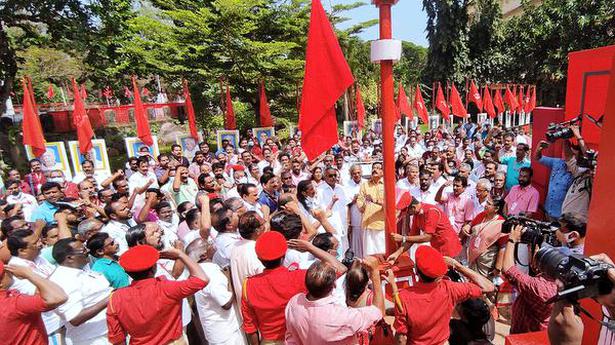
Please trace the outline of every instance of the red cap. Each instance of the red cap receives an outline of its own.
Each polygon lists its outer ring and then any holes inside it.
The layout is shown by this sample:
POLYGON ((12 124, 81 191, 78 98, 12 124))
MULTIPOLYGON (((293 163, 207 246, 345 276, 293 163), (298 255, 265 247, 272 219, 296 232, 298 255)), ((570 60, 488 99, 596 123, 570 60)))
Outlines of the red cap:
POLYGON ((0 260, 0 280, 3 277, 4 273, 5 269, 4 271, 5 266, 3 261, 0 260))
POLYGON ((448 267, 441 253, 435 249, 429 246, 419 246, 415 254, 416 267, 422 274, 430 278, 438 278, 444 276, 448 270, 448 267))
POLYGON ((256 242, 255 249, 257 256, 260 260, 266 261, 270 261, 278 259, 282 257, 286 254, 287 248, 287 243, 285 237, 280 233, 276 231, 269 231, 264 233, 258 238, 256 242))
POLYGON ((244 166, 240 165, 232 165, 231 168, 232 170, 237 171, 243 171, 245 170, 244 166))
POLYGON ((122 255, 119 259, 119 264, 123 267, 126 272, 140 272, 145 271, 149 269, 155 265, 160 256, 158 251, 154 247, 147 245, 138 245, 131 248, 122 255))
POLYGON ((407 207, 411 205, 413 198, 413 196, 407 191, 403 191, 398 189, 396 192, 399 193, 397 194, 402 193, 397 202, 396 207, 397 210, 403 210, 407 208, 407 207))

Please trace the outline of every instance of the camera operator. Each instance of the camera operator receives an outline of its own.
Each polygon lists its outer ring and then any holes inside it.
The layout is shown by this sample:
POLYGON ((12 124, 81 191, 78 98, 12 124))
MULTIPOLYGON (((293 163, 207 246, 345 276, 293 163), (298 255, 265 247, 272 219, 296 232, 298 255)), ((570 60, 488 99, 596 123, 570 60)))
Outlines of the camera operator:
MULTIPOLYGON (((522 272, 515 264, 515 246, 520 242, 523 229, 523 225, 516 225, 511 230, 505 250, 502 268, 504 275, 513 287, 518 291, 518 295, 512 306, 512 316, 510 333, 512 334, 532 332, 546 330, 552 310, 553 306, 545 302, 557 293, 557 286, 554 280, 550 280, 545 277, 538 275, 533 277, 522 272)), ((531 265, 533 269, 536 263, 532 259, 531 265)))
POLYGON ((580 214, 568 212, 570 213, 563 213, 559 219, 560 227, 557 229, 556 234, 557 240, 562 243, 562 248, 561 252, 567 255, 574 254, 583 255, 586 230, 586 221, 580 214))
POLYGON ((566 161, 567 169, 573 177, 573 181, 568 189, 561 208, 562 213, 572 212, 576 212, 587 219, 588 209, 591 196, 593 178, 595 171, 595 152, 587 150, 579 128, 576 124, 569 127, 577 141, 579 150, 576 155, 572 150, 571 143, 567 141, 564 142, 564 154, 566 161))

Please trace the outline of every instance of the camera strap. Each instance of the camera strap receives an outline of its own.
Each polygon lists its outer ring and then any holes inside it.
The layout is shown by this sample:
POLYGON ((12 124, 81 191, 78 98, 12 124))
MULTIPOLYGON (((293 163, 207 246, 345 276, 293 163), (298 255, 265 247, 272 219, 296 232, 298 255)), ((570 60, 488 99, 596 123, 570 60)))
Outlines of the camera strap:
POLYGON ((573 305, 573 306, 592 320, 596 321, 596 322, 605 327, 611 332, 615 332, 615 319, 612 318, 608 316, 604 315, 608 320, 608 321, 599 320, 593 317, 587 310, 582 307, 578 301, 576 301, 573 305))

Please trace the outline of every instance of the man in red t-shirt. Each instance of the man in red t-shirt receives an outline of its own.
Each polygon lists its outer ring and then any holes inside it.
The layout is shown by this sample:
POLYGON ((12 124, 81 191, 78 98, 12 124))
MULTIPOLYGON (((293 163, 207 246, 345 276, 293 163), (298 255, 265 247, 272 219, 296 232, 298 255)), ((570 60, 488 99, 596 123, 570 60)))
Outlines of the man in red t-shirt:
POLYGON ((67 296, 60 286, 36 274, 28 266, 5 266, 0 260, 0 306, 0 332, 3 344, 37 345, 48 344, 48 336, 41 316, 42 312, 54 309, 67 301, 67 296), (13 282, 12 276, 30 281, 39 291, 39 295, 30 296, 22 294, 14 290, 6 290, 13 282))
POLYGON ((454 307, 458 303, 471 298, 478 298, 484 293, 494 292, 495 288, 491 282, 479 274, 460 264, 455 260, 449 257, 444 257, 434 248, 427 246, 420 246, 416 252, 416 268, 420 281, 415 285, 399 292, 399 296, 403 309, 395 308, 395 321, 393 326, 396 330, 397 344, 430 345, 442 344, 448 339, 450 334, 449 323, 454 307), (443 278, 449 267, 455 269, 473 283, 457 283, 443 278))

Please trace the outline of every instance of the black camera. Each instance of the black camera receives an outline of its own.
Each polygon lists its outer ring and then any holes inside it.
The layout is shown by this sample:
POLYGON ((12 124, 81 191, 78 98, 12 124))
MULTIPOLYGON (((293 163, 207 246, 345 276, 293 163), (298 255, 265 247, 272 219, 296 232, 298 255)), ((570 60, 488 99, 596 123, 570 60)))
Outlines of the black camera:
POLYGON ((347 269, 350 269, 355 259, 355 254, 351 249, 347 249, 345 253, 344 252, 344 257, 341 262, 343 265, 347 267, 347 269))
POLYGON ((598 154, 595 150, 589 149, 582 156, 577 159, 577 165, 580 167, 588 168, 590 169, 594 169, 597 165, 598 154))
POLYGON ((581 121, 581 116, 571 119, 571 120, 559 123, 550 123, 547 129, 545 136, 547 141, 551 143, 555 142, 559 139, 568 139, 573 137, 574 135, 572 131, 569 126, 577 123, 581 121))
POLYGON ((613 288, 613 284, 608 277, 608 270, 613 266, 581 255, 572 255, 568 256, 560 252, 557 248, 549 247, 544 247, 537 252, 536 257, 536 262, 541 273, 545 276, 554 280, 557 279, 563 283, 563 289, 548 301, 549 303, 565 299, 570 302, 575 302, 584 298, 592 298, 600 295, 609 294, 613 288))
POLYGON ((513 227, 517 225, 521 225, 524 227, 524 231, 521 236, 520 242, 532 245, 539 245, 543 243, 547 243, 554 246, 558 246, 560 244, 556 237, 556 232, 560 224, 555 223, 539 221, 520 215, 508 217, 502 224, 502 233, 507 234, 511 232, 513 227))

